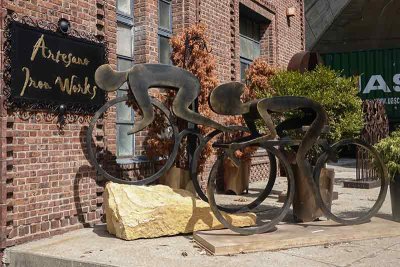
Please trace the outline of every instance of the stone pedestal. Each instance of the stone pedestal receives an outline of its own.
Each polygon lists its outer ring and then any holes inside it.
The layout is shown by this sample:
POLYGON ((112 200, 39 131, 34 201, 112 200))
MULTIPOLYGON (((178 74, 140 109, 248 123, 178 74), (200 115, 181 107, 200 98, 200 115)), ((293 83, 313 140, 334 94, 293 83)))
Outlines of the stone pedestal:
MULTIPOLYGON (((174 190, 167 186, 160 185, 154 186, 137 186, 116 184, 111 182, 107 184, 104 195, 104 199, 108 232, 120 238, 127 240, 175 235, 182 233, 189 233, 200 230, 220 229, 224 227, 214 216, 207 202, 195 198, 193 194, 185 190, 178 189, 174 190)), ((235 226, 241 227, 254 225, 256 221, 256 215, 251 213, 236 215, 226 215, 228 220, 233 222, 235 226)))

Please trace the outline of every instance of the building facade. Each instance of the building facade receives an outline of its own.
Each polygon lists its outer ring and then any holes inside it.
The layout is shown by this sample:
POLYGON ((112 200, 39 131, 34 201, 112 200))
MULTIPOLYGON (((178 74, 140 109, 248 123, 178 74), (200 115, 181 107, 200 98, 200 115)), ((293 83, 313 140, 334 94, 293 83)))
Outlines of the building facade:
MULTIPOLYGON (((108 49, 108 61, 114 68, 127 69, 133 64, 146 63, 169 63, 170 46, 169 41, 172 35, 179 33, 186 27, 202 21, 206 26, 212 52, 217 62, 217 74, 221 83, 243 78, 245 68, 257 57, 262 57, 270 63, 285 68, 292 55, 304 49, 304 30, 303 1, 299 0, 116 0, 2 0, 1 5, 0 39, 2 46, 0 60, 1 85, 0 142, 0 251, 7 247, 38 239, 52 236, 99 222, 103 214, 102 210, 104 181, 97 177, 86 156, 84 138, 90 116, 77 114, 68 116, 62 130, 57 123, 58 117, 48 110, 11 109, 7 107, 6 79, 7 59, 5 53, 7 40, 5 20, 10 17, 23 18, 27 15, 36 25, 57 24, 61 17, 68 20, 72 29, 106 42, 108 49), (294 15, 288 13, 288 8, 295 9, 294 15)), ((117 158, 134 153, 136 137, 128 137, 123 134, 134 123, 125 117, 116 114, 108 116, 96 139, 111 147, 117 158)), ((118 93, 124 93, 124 86, 118 93)))

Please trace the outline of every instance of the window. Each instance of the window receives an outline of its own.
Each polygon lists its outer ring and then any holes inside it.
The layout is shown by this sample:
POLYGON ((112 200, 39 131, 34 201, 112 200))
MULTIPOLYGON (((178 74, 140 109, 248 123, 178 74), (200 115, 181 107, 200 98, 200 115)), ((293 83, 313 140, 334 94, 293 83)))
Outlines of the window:
POLYGON ((131 2, 130 0, 118 0, 117 3, 117 5, 118 11, 128 15, 128 16, 131 15, 132 11, 132 7, 131 2))
MULTIPOLYGON (((133 63, 133 0, 118 0, 117 3, 117 66, 118 70, 126 70, 132 67, 133 63)), ((134 121, 134 114, 132 109, 123 104, 117 106, 116 122, 117 138, 117 157, 130 157, 134 156, 134 151, 135 142, 134 135, 127 135, 127 132, 132 129, 134 121)), ((117 90, 117 98, 126 95, 128 90, 128 86, 126 83, 117 90)))
POLYGON ((172 64, 170 59, 171 55, 171 48, 169 42, 172 35, 172 27, 171 2, 167 0, 159 0, 159 17, 158 38, 159 58, 159 62, 163 64, 172 64))
POLYGON ((133 26, 133 0, 117 0, 117 21, 123 23, 133 26))
POLYGON ((239 24, 240 24, 239 30, 240 36, 240 52, 241 74, 241 80, 245 80, 245 72, 253 60, 259 57, 261 52, 260 48, 261 32, 261 23, 256 21, 252 20, 248 14, 241 14, 244 12, 240 12, 239 24))

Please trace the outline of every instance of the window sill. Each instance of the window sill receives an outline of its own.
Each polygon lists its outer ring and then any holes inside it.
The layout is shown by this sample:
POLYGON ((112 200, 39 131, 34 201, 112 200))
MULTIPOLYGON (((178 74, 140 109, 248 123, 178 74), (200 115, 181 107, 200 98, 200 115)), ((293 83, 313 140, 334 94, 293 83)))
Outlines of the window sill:
POLYGON ((117 158, 116 161, 117 164, 125 165, 127 164, 144 163, 151 162, 146 158, 148 157, 142 156, 134 156, 136 157, 128 158, 117 158))
POLYGON ((132 164, 145 163, 149 163, 163 160, 160 158, 154 161, 153 160, 149 160, 146 156, 133 156, 135 157, 127 158, 118 158, 116 159, 116 163, 122 165, 132 164))

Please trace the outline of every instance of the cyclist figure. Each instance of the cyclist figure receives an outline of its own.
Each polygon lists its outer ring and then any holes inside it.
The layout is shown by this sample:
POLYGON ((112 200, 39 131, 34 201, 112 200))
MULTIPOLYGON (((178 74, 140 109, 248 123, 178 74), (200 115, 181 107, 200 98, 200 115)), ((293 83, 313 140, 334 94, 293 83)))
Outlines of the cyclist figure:
POLYGON ((209 100, 211 109, 218 114, 229 115, 242 115, 253 135, 251 140, 239 143, 233 143, 229 145, 228 156, 238 165, 238 161, 233 153, 242 145, 262 144, 263 142, 276 139, 278 135, 283 135, 283 130, 298 128, 305 125, 311 123, 302 140, 296 154, 296 161, 302 170, 309 175, 307 166, 306 155, 321 134, 323 129, 327 122, 327 114, 321 105, 314 101, 304 97, 288 96, 274 97, 254 100, 243 103, 240 98, 244 90, 244 84, 237 82, 230 82, 219 86, 211 92, 209 100), (275 126, 270 115, 271 112, 284 112, 289 111, 299 109, 305 111, 312 116, 305 116, 305 119, 289 120, 283 122, 280 126, 276 127, 275 126), (261 118, 265 123, 269 133, 265 135, 260 135, 257 130, 254 121, 261 118))
POLYGON ((126 82, 127 82, 138 106, 142 112, 143 116, 141 120, 135 122, 133 129, 127 134, 133 134, 142 130, 153 122, 155 116, 148 91, 151 88, 164 88, 173 89, 178 91, 172 105, 172 110, 176 116, 189 122, 200 125, 208 126, 226 133, 233 130, 195 112, 189 108, 198 96, 200 92, 200 84, 197 78, 191 73, 183 69, 173 66, 161 64, 138 64, 126 71, 114 71, 109 64, 101 65, 96 71, 95 76, 95 81, 100 88, 108 92, 115 91, 126 82))

